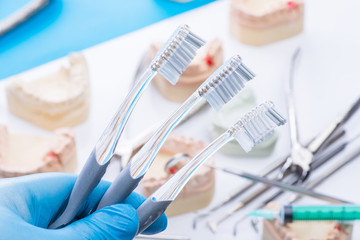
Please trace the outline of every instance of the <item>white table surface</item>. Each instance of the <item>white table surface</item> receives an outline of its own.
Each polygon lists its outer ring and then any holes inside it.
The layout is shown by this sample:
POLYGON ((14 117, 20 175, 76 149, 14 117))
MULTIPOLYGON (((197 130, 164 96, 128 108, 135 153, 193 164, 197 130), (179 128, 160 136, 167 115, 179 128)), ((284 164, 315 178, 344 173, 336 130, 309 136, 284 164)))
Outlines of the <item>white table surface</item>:
MULTIPOLYGON (((286 114, 286 101, 283 87, 287 77, 290 57, 296 47, 301 45, 302 51, 301 61, 295 77, 296 99, 300 137, 303 143, 308 141, 326 126, 360 95, 360 86, 359 79, 360 33, 357 25, 360 21, 360 1, 341 1, 330 0, 307 1, 305 12, 305 31, 299 36, 263 47, 251 47, 238 42, 228 33, 228 21, 229 1, 222 0, 188 12, 85 50, 83 52, 88 62, 92 89, 91 111, 89 119, 84 123, 75 127, 76 138, 78 146, 78 171, 80 170, 92 148, 124 96, 133 77, 139 59, 150 43, 156 40, 165 40, 180 23, 188 23, 194 32, 207 39, 218 37, 223 41, 226 58, 238 53, 243 57, 245 63, 258 75, 250 84, 256 92, 258 103, 271 99, 282 113, 286 114)), ((126 132, 129 138, 133 137, 149 126, 162 121, 179 105, 166 101, 151 84, 141 99, 130 120, 126 132)), ((234 239, 232 232, 233 225, 251 206, 236 214, 219 226, 217 234, 212 234, 205 225, 206 221, 202 221, 196 231, 192 229, 192 220, 195 214, 191 213, 171 218, 165 234, 189 235, 192 239, 234 239)), ((360 192, 356 187, 359 180, 360 157, 333 176, 315 190, 355 202, 360 202, 360 192)), ((273 154, 266 158, 232 158, 219 154, 214 155, 217 163, 257 173, 268 164, 289 152, 290 147, 288 126, 279 129, 280 136, 273 154)), ((0 82, 0 123, 8 124, 10 132, 48 134, 43 130, 10 114, 7 109, 4 89, 7 79, 0 82)), ((210 142, 209 130, 210 126, 209 111, 196 117, 175 131, 210 142)), ((215 196, 210 206, 216 204, 226 195, 241 186, 246 181, 217 171, 215 196)), ((43 74, 55 68, 65 60, 61 59, 21 74, 25 78, 32 78, 39 74, 43 74)), ((248 220, 239 225, 239 239, 261 239, 261 235, 254 232, 248 220)), ((347 126, 347 139, 360 133, 360 113, 347 126)), ((360 140, 346 148, 343 154, 327 164, 322 170, 328 167, 360 145, 360 140)), ((104 178, 111 180, 116 176, 118 166, 112 164, 104 178)), ((206 220, 214 220, 232 206, 234 202, 206 220)), ((360 226, 356 224, 353 239, 360 239, 360 226)), ((303 203, 319 203, 319 201, 304 197, 303 203)), ((261 202, 260 198, 252 207, 261 202)))

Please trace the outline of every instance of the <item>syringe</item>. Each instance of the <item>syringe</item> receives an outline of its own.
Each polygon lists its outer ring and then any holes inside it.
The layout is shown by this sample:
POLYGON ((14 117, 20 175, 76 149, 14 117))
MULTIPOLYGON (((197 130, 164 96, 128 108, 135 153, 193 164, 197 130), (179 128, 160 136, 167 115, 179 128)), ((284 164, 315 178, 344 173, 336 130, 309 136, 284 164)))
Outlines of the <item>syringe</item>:
POLYGON ((278 211, 270 209, 261 209, 248 213, 249 216, 261 217, 267 219, 271 220, 277 218, 284 224, 294 221, 300 220, 304 221, 319 220, 328 220, 347 221, 351 221, 360 219, 360 206, 352 205, 342 205, 320 206, 301 206, 285 205, 278 211))

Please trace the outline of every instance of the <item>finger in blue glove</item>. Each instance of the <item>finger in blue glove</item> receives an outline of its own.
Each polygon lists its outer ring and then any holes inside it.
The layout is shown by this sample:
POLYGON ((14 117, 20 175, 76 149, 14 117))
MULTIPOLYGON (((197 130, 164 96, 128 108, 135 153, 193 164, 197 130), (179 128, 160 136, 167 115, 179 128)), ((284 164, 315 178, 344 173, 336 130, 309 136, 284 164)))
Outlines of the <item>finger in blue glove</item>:
MULTIPOLYGON (((22 239, 34 240, 43 239, 61 240, 68 239, 85 239, 132 239, 135 235, 139 225, 136 209, 146 198, 136 193, 132 193, 123 203, 110 206, 97 211, 87 216, 86 215, 93 209, 110 185, 110 182, 102 181, 92 193, 83 207, 81 215, 82 218, 61 229, 51 230, 47 229, 47 227, 54 216, 59 210, 71 191, 76 179, 75 175, 60 173, 46 173, 16 178, 0 180, 0 239, 11 239, 15 240, 22 239)), ((148 234, 154 234, 163 231, 167 225, 167 220, 164 214, 143 233, 148 234)))

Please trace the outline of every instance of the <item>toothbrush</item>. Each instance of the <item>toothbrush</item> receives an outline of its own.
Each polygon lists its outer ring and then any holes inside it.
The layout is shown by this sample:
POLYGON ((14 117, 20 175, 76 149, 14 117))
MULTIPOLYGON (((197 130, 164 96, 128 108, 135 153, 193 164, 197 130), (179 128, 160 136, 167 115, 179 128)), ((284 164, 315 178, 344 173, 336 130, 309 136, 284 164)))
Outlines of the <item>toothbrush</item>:
POLYGON ((143 203, 137 210, 140 223, 139 225, 138 234, 144 230, 162 214, 177 196, 195 172, 210 157, 218 150, 228 142, 233 139, 236 139, 244 150, 248 152, 255 146, 260 143, 274 132, 274 129, 278 126, 285 124, 286 120, 275 110, 272 102, 265 102, 252 110, 216 139, 182 167, 179 171, 168 180, 143 203))
POLYGON ((192 108, 200 103, 201 99, 205 98, 214 109, 218 110, 244 88, 246 82, 250 81, 255 75, 244 65, 240 56, 236 55, 227 61, 204 82, 170 117, 152 136, 127 165, 111 185, 98 204, 97 209, 114 204, 122 202, 136 187, 143 177, 154 160, 158 152, 170 133, 192 108))
POLYGON ((182 73, 187 67, 195 56, 198 49, 206 43, 192 32, 187 25, 181 25, 175 31, 155 57, 149 66, 128 94, 111 121, 96 144, 77 180, 71 193, 65 209, 61 214, 49 227, 52 229, 64 226, 72 221, 78 213, 83 203, 88 196, 97 185, 104 174, 109 163, 113 156, 117 144, 131 113, 144 90, 153 78, 159 73, 163 75, 170 83, 175 84, 182 73))

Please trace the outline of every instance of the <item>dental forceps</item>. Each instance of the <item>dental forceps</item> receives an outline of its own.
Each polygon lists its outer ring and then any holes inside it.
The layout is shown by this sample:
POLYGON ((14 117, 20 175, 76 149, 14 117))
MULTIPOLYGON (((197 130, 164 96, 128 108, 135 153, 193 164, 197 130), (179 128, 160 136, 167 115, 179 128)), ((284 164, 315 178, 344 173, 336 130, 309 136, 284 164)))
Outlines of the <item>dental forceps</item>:
MULTIPOLYGON (((342 145, 330 151, 330 153, 322 154, 324 149, 327 148, 343 136, 345 132, 342 127, 354 114, 360 108, 360 97, 358 97, 356 101, 341 115, 305 147, 299 144, 296 150, 292 149, 290 154, 286 159, 284 164, 281 168, 280 172, 275 176, 274 180, 280 181, 284 181, 288 175, 292 175, 291 179, 287 179, 286 183, 291 184, 296 184, 304 182, 308 176, 311 169, 315 170, 330 159, 335 155, 343 150, 345 146, 342 145), (303 151, 300 149, 306 149, 303 151), (305 156, 306 158, 302 160, 305 156)), ((223 215, 215 221, 208 222, 208 225, 212 231, 216 231, 216 226, 225 220, 239 210, 242 209, 258 197, 271 188, 268 186, 264 186, 248 196, 228 212, 223 215)), ((292 139, 294 142, 300 142, 297 140, 296 119, 293 91, 288 91, 289 105, 289 121, 292 139)), ((288 89, 292 89, 293 88, 292 84, 295 70, 295 65, 301 49, 296 49, 291 60, 289 83, 288 89)), ((236 194, 236 198, 244 192, 248 190, 255 183, 249 183, 250 187, 246 186, 240 189, 239 194, 236 194)), ((208 213, 200 215, 200 218, 207 217, 208 213)), ((277 198, 278 194, 275 194, 271 199, 277 198)), ((274 170, 278 169, 275 165, 273 169, 274 170)), ((194 222, 198 221, 197 217, 194 222)))
POLYGON ((290 70, 287 88, 288 110, 289 114, 290 136, 292 146, 291 153, 282 167, 277 177, 278 180, 281 180, 289 174, 294 173, 298 178, 295 183, 304 182, 309 176, 311 169, 311 165, 316 154, 326 145, 328 141, 341 127, 349 118, 358 107, 360 103, 360 99, 357 100, 354 105, 340 117, 331 125, 314 141, 309 146, 305 147, 300 143, 298 136, 296 116, 294 96, 294 75, 296 66, 300 52, 300 48, 297 48, 294 53, 291 60, 290 70))
POLYGON ((308 176, 310 171, 310 164, 313 159, 314 153, 300 143, 298 135, 296 115, 295 107, 294 92, 293 86, 295 69, 300 52, 300 48, 295 50, 291 60, 289 79, 288 78, 286 93, 287 91, 288 108, 290 132, 290 138, 292 146, 291 153, 290 155, 281 169, 277 177, 280 181, 282 179, 291 172, 295 172, 299 177, 298 181, 299 179, 302 183, 308 176))

